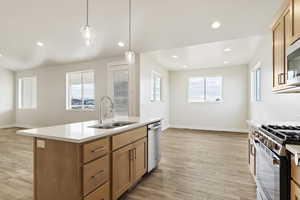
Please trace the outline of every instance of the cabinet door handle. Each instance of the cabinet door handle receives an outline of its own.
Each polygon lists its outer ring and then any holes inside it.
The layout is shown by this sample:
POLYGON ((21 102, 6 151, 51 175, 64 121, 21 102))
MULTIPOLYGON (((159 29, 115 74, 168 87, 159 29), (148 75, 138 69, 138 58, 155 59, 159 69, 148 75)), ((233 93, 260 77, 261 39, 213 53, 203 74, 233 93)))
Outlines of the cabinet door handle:
POLYGON ((99 170, 101 171, 98 171, 95 175, 91 176, 91 179, 93 179, 97 177, 105 171, 103 170, 99 170))
POLYGON ((136 160, 136 147, 134 150, 134 160, 136 160))
POLYGON ((102 151, 103 151, 104 147, 105 146, 100 146, 102 147, 99 147, 90 151, 93 153, 96 153, 102 151))
POLYGON ((278 84, 281 85, 285 83, 284 78, 285 73, 284 75, 284 73, 280 73, 279 75, 278 73, 278 84))
POLYGON ((134 159, 133 150, 132 148, 129 152, 130 156, 130 160, 133 160, 134 159))
POLYGON ((250 146, 250 153, 253 157, 255 154, 254 149, 254 145, 252 143, 250 146))

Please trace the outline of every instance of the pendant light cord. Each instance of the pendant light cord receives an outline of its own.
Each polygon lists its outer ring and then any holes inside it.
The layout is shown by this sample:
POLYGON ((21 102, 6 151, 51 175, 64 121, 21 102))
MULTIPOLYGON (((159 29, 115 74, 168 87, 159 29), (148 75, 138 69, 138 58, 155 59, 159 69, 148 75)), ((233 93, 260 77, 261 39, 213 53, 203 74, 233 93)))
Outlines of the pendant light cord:
POLYGON ((86 21, 86 25, 89 26, 89 0, 87 0, 86 9, 86 15, 87 13, 86 21))
POLYGON ((129 0, 129 51, 131 51, 131 36, 132 32, 131 27, 132 29, 131 25, 132 21, 131 23, 131 14, 132 10, 131 12, 132 7, 131 0, 129 0))

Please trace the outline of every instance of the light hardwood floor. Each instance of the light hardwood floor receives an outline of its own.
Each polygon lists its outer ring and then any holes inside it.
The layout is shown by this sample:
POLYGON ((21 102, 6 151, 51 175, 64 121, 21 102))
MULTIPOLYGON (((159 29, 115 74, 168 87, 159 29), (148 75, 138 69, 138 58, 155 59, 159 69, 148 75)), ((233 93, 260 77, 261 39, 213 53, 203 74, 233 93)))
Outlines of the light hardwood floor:
MULTIPOLYGON (((162 159, 159 168, 150 175, 144 178, 137 187, 130 191, 123 199, 130 200, 252 200, 256 199, 255 184, 250 174, 247 164, 247 134, 215 132, 170 129, 164 132, 162 139, 162 159)), ((15 134, 16 129, 0 129, 0 200, 32 200, 32 140, 27 137, 19 136, 15 134)))

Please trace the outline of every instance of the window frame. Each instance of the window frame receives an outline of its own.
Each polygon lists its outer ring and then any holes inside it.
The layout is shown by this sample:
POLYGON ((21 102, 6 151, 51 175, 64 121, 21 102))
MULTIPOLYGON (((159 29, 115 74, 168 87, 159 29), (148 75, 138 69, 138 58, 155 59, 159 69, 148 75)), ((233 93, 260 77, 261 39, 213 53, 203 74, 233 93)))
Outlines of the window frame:
MULTIPOLYGON (((66 72, 65 76, 66 80, 66 104, 65 106, 67 111, 84 112, 91 111, 95 111, 97 106, 96 103, 96 84, 95 80, 96 80, 95 70, 91 69, 87 69, 87 70, 74 71, 66 72), (70 79, 69 75, 77 73, 83 74, 81 73, 86 73, 88 72, 92 72, 93 74, 94 92, 95 107, 93 108, 83 108, 84 104, 81 105, 83 106, 79 109, 76 109, 72 108, 70 93, 71 89, 71 82, 70 84, 71 79, 70 79)), ((84 92, 84 87, 81 87, 81 92, 82 100, 83 102, 84 92)), ((83 77, 81 74, 81 84, 83 84, 83 77)))
POLYGON ((150 101, 153 102, 161 102, 163 101, 162 90, 163 82, 162 84, 163 79, 162 75, 159 73, 155 71, 151 71, 150 86, 150 101), (157 99, 155 91, 156 85, 156 78, 159 78, 160 80, 159 93, 160 91, 160 97, 161 98, 157 99))
POLYGON ((20 110, 37 110, 38 106, 38 81, 37 76, 25 76, 23 77, 18 77, 17 81, 18 89, 18 96, 17 109, 20 110), (22 107, 23 95, 22 90, 22 86, 21 81, 25 80, 28 79, 35 80, 36 85, 35 86, 35 91, 36 89, 35 94, 36 92, 35 100, 36 98, 35 103, 36 101, 35 105, 29 108, 26 108, 22 107))
POLYGON ((223 91, 224 89, 224 80, 223 76, 191 76, 190 78, 189 76, 187 83, 188 81, 187 92, 187 102, 190 103, 212 103, 210 104, 219 103, 224 103, 223 91), (221 84, 220 91, 221 97, 220 101, 215 101, 207 100, 207 79, 209 79, 210 78, 221 78, 221 84), (204 95, 203 93, 204 98, 203 99, 205 100, 191 100, 190 97, 190 80, 193 78, 199 78, 203 79, 204 82, 203 87, 204 95))

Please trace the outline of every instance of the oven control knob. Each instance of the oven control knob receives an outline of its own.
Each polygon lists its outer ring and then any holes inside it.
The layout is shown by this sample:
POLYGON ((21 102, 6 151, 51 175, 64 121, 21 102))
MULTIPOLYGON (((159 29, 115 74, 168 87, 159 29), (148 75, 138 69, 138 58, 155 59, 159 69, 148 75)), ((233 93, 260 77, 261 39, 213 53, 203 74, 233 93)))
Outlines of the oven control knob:
POLYGON ((273 147, 273 143, 271 141, 267 141, 267 147, 271 149, 273 147))

